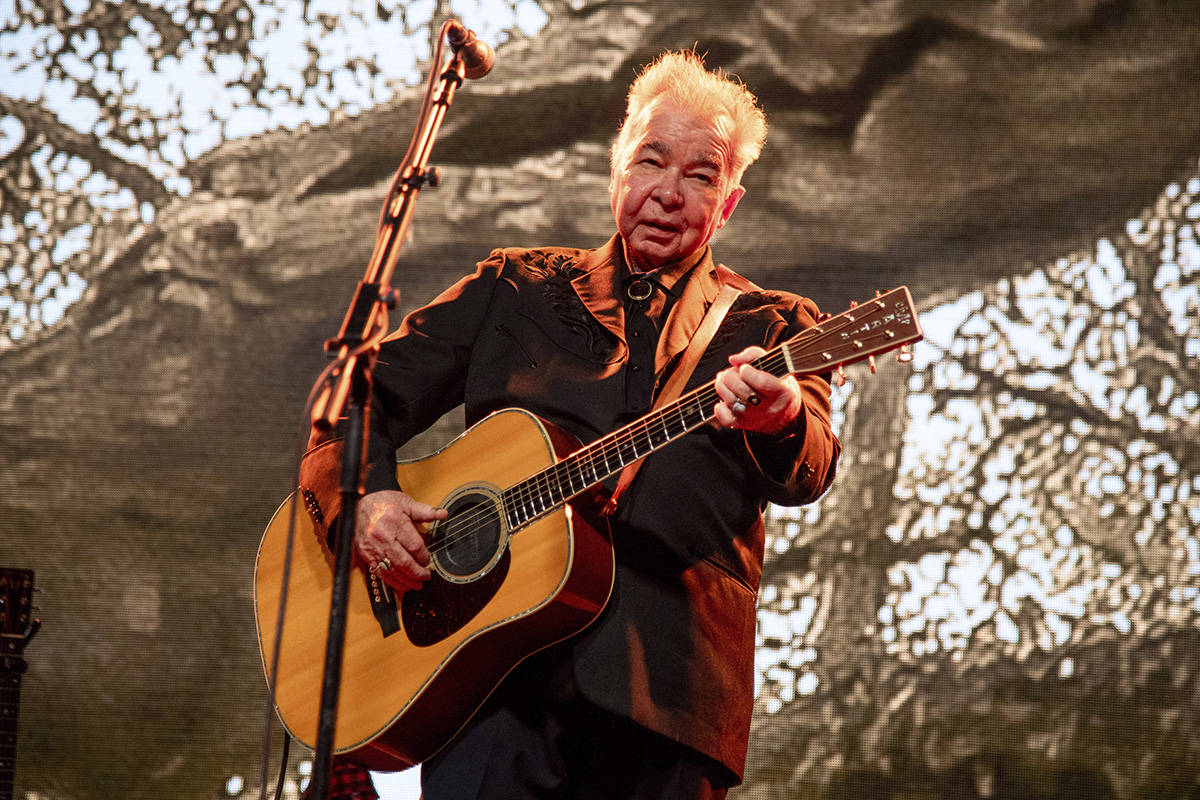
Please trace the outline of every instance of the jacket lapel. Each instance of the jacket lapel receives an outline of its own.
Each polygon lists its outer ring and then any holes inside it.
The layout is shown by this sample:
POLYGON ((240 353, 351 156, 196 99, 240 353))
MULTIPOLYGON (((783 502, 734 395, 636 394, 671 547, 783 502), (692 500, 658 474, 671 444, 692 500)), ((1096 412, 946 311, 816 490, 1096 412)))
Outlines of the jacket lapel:
POLYGON ((619 236, 614 236, 604 246, 588 252, 575 266, 584 273, 571 280, 573 288, 584 305, 594 318, 621 341, 625 343, 623 306, 620 300, 619 272, 614 267, 615 248, 619 246, 619 236))
POLYGON ((720 289, 720 282, 709 250, 686 281, 683 290, 668 316, 663 332, 659 339, 655 357, 655 372, 660 375, 668 363, 680 352, 685 349, 699 326, 709 305, 714 301, 720 289))

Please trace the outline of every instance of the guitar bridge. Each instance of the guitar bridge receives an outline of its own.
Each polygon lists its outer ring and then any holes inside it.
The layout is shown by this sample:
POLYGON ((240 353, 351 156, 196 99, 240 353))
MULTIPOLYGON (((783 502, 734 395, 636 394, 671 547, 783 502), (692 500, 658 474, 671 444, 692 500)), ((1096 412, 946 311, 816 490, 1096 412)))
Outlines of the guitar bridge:
POLYGON ((368 585, 373 614, 379 624, 384 638, 400 631, 400 622, 395 593, 383 580, 373 573, 367 573, 368 585))

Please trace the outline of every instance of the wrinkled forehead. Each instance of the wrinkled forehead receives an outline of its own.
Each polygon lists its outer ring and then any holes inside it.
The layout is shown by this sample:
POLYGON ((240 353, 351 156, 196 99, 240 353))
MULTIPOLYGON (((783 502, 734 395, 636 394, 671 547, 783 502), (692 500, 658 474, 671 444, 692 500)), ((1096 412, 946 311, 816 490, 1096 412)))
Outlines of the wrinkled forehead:
POLYGON ((660 97, 649 103, 626 121, 619 134, 613 167, 617 171, 624 169, 639 151, 646 148, 660 152, 682 152, 690 161, 710 161, 725 175, 730 174, 733 157, 731 140, 733 131, 732 119, 728 115, 707 116, 694 109, 667 98, 660 97))

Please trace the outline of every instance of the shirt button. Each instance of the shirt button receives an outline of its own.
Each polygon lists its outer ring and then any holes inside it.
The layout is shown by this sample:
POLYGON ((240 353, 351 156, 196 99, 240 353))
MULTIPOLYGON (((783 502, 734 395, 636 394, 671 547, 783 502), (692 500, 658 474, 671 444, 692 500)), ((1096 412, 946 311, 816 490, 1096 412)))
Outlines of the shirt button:
POLYGON ((632 335, 636 338, 640 337, 640 332, 635 330, 632 335))
POLYGON ((632 369, 635 373, 636 372, 640 371, 640 366, 636 364, 634 364, 633 366, 632 364, 632 369))

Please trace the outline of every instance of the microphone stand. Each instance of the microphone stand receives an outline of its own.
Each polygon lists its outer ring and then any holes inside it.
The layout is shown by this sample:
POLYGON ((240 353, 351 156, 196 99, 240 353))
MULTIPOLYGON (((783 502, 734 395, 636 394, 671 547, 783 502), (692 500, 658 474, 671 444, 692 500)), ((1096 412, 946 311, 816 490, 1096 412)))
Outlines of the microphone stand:
MULTIPOLYGON (((387 328, 387 310, 397 307, 398 291, 389 286, 398 254, 410 222, 416 197, 423 185, 438 185, 438 169, 426 167, 440 125, 466 72, 458 48, 435 84, 430 83, 408 154, 396 173, 382 212, 375 247, 366 271, 357 288, 337 337, 324 343, 327 351, 338 353, 340 367, 334 371, 312 410, 312 425, 323 432, 331 431, 345 415, 340 482, 342 505, 335 546, 335 560, 328 635, 318 722, 318 733, 309 793, 311 800, 327 800, 334 747, 333 743, 345 640, 350 571, 357 502, 362 497, 373 368, 378 354, 379 334, 387 328)), ((444 23, 433 63, 440 65, 446 34, 453 20, 444 23)))

